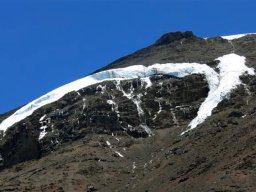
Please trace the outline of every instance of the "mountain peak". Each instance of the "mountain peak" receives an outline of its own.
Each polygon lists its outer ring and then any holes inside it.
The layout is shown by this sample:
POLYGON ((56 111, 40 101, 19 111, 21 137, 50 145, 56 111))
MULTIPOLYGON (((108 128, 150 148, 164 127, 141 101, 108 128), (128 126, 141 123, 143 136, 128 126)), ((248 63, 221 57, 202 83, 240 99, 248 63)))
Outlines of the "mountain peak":
POLYGON ((208 38, 195 37, 192 32, 176 32, 163 35, 155 44, 137 51, 116 61, 92 74, 58 88, 16 110, 0 115, 0 191, 127 191, 172 191, 177 192, 188 191, 256 191, 255 179, 256 175, 255 157, 256 95, 256 51, 255 36, 246 34, 208 38))
POLYGON ((184 32, 170 32, 163 35, 156 41, 154 45, 163 45, 168 44, 173 42, 178 41, 182 39, 187 39, 196 38, 196 37, 193 33, 192 31, 186 31, 184 32))

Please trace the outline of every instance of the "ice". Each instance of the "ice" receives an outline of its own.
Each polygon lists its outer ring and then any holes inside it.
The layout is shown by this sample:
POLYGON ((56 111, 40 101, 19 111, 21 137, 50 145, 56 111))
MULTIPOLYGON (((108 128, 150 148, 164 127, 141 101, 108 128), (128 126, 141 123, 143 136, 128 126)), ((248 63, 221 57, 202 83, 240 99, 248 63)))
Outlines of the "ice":
MULTIPOLYGON (((106 81, 116 81, 127 80, 137 78, 146 78, 155 75, 170 75, 178 77, 182 77, 193 74, 203 74, 208 82, 210 91, 209 90, 208 96, 201 106, 198 112, 198 116, 190 123, 190 127, 193 128, 204 121, 211 113, 212 110, 222 99, 227 97, 231 90, 241 83, 238 77, 247 71, 250 75, 254 75, 253 69, 249 69, 245 64, 245 58, 234 54, 229 54, 217 59, 222 62, 218 66, 220 70, 220 74, 206 64, 192 63, 178 63, 156 64, 147 67, 142 65, 137 65, 124 68, 114 69, 103 71, 83 78, 65 85, 54 90, 31 102, 18 110, 6 119, 0 124, 0 130, 6 131, 10 127, 33 114, 33 112, 42 107, 58 100, 66 94, 73 91, 77 91, 83 88, 106 81)), ((138 108, 138 111, 141 112, 140 107, 140 98, 133 98, 138 108)), ((130 94, 124 93, 127 98, 132 98, 132 89, 130 94)))

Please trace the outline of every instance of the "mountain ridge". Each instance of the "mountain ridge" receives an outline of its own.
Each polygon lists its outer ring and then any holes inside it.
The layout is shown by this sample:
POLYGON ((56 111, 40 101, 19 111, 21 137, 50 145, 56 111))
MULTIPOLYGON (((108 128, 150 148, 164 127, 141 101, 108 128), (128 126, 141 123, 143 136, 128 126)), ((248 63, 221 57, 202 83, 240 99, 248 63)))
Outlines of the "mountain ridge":
MULTIPOLYGON (((0 149, 2 170, 0 174, 0 189, 17 191, 167 191, 253 191, 256 187, 254 183, 255 177, 255 132, 253 128, 256 124, 254 117, 256 109, 256 103, 254 98, 256 93, 256 78, 252 73, 243 75, 237 80, 242 82, 220 102, 209 117, 193 131, 181 134, 196 116, 200 106, 209 94, 209 86, 203 74, 192 74, 182 77, 169 74, 165 68, 162 73, 158 68, 149 79, 138 78, 101 82, 89 86, 66 94, 58 100, 41 107, 32 114, 9 128, 4 137, 0 141, 0 149), (147 134, 147 128, 151 129, 154 134, 147 134), (51 181, 46 178, 53 176, 51 181)), ((164 35, 154 44, 120 60, 114 62, 105 68, 115 70, 119 67, 135 67, 139 64, 143 64, 142 68, 150 66, 154 63, 204 63, 220 74, 223 69, 229 69, 236 73, 236 63, 242 56, 246 58, 245 64, 249 67, 256 69, 256 46, 254 34, 212 38, 205 39, 194 37, 193 33, 175 33, 164 35), (214 59, 230 54, 238 56, 227 65, 232 67, 217 69, 223 63, 214 59)), ((224 88, 229 88, 224 83, 224 88)))

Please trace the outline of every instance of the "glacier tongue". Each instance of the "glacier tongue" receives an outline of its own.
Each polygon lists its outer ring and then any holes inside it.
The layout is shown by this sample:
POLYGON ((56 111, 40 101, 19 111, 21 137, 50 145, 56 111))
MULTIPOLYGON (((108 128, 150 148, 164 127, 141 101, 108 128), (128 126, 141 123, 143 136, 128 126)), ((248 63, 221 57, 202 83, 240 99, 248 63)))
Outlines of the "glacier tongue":
POLYGON ((249 68, 245 65, 245 61, 246 59, 245 57, 234 54, 229 54, 215 59, 220 61, 219 65, 216 67, 220 69, 219 78, 219 84, 213 89, 211 89, 207 97, 200 107, 196 118, 192 120, 193 121, 189 124, 190 128, 190 129, 186 130, 188 131, 196 127, 197 127, 197 125, 202 123, 207 117, 211 115, 212 111, 223 99, 228 98, 230 92, 234 89, 239 85, 242 84, 239 77, 246 72, 251 75, 255 75, 254 70, 255 69, 249 68))
POLYGON ((0 130, 6 131, 10 127, 29 116, 36 110, 50 103, 57 101, 66 94, 73 91, 77 91, 85 87, 106 81, 114 81, 127 80, 137 78, 146 78, 154 75, 163 74, 179 77, 183 77, 192 74, 201 74, 205 75, 210 90, 206 99, 200 107, 197 117, 190 123, 190 129, 194 128, 199 124, 203 122, 207 117, 211 115, 211 111, 217 106, 217 104, 227 97, 231 90, 241 83, 238 77, 247 71, 249 75, 254 75, 254 71, 245 65, 245 57, 234 54, 230 54, 222 57, 218 58, 221 62, 218 66, 220 70, 220 74, 216 73, 212 68, 205 64, 191 63, 178 63, 156 64, 146 67, 141 65, 137 65, 124 68, 114 69, 103 71, 83 78, 65 85, 54 90, 31 102, 20 109, 3 121, 0 125, 0 130))

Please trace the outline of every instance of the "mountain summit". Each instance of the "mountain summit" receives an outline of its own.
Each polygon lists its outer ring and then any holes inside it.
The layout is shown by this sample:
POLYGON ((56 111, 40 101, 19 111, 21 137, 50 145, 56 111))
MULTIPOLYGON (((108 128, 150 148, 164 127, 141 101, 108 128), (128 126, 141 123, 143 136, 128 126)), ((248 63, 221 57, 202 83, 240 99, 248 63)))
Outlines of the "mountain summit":
POLYGON ((154 45, 164 45, 172 43, 176 41, 181 41, 181 40, 197 38, 196 35, 195 37, 192 31, 187 31, 185 32, 172 32, 165 34, 158 39, 155 43, 154 45))
POLYGON ((56 89, 18 109, 0 116, 1 139, 0 144, 0 191, 138 191, 256 191, 255 153, 255 110, 256 78, 255 74, 256 62, 256 53, 255 34, 246 34, 209 38, 200 38, 189 32, 174 32, 165 34, 152 45, 115 61, 90 75, 56 89))

